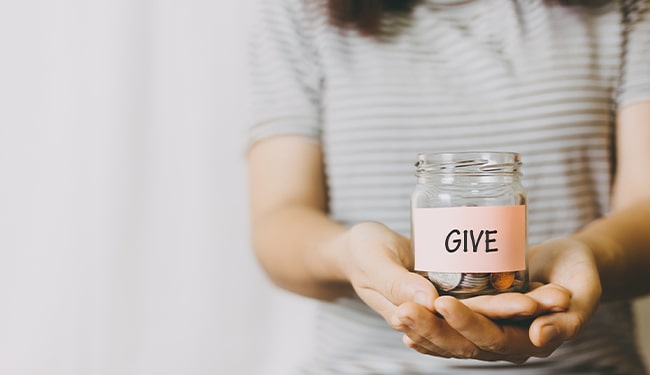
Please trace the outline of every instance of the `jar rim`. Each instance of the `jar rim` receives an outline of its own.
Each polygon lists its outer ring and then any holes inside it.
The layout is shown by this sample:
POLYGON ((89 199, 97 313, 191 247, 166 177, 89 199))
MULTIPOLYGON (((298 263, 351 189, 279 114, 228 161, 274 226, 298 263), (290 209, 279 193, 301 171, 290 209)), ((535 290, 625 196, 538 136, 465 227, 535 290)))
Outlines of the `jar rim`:
POLYGON ((452 174, 475 175, 510 174, 516 175, 520 173, 520 168, 522 164, 520 154, 516 152, 488 151, 463 151, 459 152, 438 152, 418 153, 415 165, 417 175, 428 174, 452 174))

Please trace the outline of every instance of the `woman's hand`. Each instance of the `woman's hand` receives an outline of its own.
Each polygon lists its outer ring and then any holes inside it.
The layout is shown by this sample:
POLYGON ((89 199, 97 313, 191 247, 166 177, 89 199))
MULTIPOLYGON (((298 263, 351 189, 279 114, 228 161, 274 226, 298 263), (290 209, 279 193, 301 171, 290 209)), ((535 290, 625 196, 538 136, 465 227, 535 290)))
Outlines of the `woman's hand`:
POLYGON ((550 341, 557 340, 565 341, 574 338, 584 327, 599 304, 602 292, 602 288, 596 260, 592 251, 584 242, 571 238, 562 238, 549 241, 531 249, 529 259, 532 280, 544 283, 551 283, 559 285, 567 289, 571 294, 569 309, 565 311, 538 317, 531 326, 530 333, 531 341, 537 346, 542 346, 550 341))
POLYGON ((350 282, 358 296, 369 306, 389 322, 398 305, 408 302, 414 302, 428 309, 433 311, 433 304, 438 295, 433 285, 426 279, 409 271, 413 266, 413 257, 408 239, 398 234, 382 224, 374 222, 364 222, 351 227, 346 238, 346 244, 343 248, 344 253, 340 253, 340 268, 350 282))
POLYGON ((559 285, 549 284, 537 288, 526 294, 514 293, 480 296, 461 301, 451 296, 442 296, 434 302, 434 313, 418 305, 411 303, 400 305, 395 314, 393 324, 395 328, 405 333, 403 340, 405 344, 421 353, 451 358, 477 359, 487 361, 502 360, 521 364, 531 357, 545 357, 552 353, 560 344, 562 340, 551 340, 540 346, 536 346, 531 340, 529 333, 536 317, 555 312, 566 311, 570 304, 570 292, 559 285))
POLYGON ((396 310, 392 326, 405 333, 404 344, 422 353, 457 358, 471 358, 490 361, 500 360, 521 363, 531 357, 544 357, 549 355, 563 342, 576 336, 584 326, 597 306, 601 291, 600 283, 593 255, 583 243, 570 239, 561 239, 548 242, 530 250, 531 280, 549 283, 524 295, 513 293, 477 297, 461 301, 451 297, 444 296, 437 299, 431 311, 412 303, 405 303, 396 310))
POLYGON ((559 345, 537 348, 528 340, 528 326, 531 317, 552 311, 565 311, 569 305, 569 292, 562 287, 551 285, 538 288, 528 294, 512 293, 495 296, 481 296, 461 302, 451 297, 440 297, 431 283, 423 277, 409 271, 414 266, 409 240, 379 223, 365 222, 351 228, 346 239, 345 256, 341 255, 341 268, 360 298, 389 322, 392 327, 405 333, 405 343, 420 352, 443 357, 473 358, 487 360, 506 360, 521 362, 532 355, 545 356, 559 345), (514 319, 515 323, 510 324, 496 323, 492 319, 514 319), (528 319, 527 325, 522 319, 528 319))

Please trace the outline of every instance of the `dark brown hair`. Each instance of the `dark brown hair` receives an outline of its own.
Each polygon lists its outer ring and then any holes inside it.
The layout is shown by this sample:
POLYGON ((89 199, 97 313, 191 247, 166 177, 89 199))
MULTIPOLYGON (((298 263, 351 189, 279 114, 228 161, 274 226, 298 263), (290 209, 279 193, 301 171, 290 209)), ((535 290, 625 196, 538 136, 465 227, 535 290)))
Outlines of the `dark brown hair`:
MULTIPOLYGON (((358 30, 361 34, 369 36, 375 36, 379 34, 381 30, 381 23, 383 18, 386 14, 401 13, 408 13, 419 0, 328 0, 327 5, 331 24, 344 28, 350 28, 358 30)), ((606 4, 612 0, 554 0, 565 6, 577 6, 598 7, 606 4)))
POLYGON ((418 0, 328 0, 328 10, 331 23, 340 27, 345 28, 350 27, 356 29, 361 33, 365 35, 378 35, 381 29, 381 22, 385 13, 405 13, 409 12, 418 0))

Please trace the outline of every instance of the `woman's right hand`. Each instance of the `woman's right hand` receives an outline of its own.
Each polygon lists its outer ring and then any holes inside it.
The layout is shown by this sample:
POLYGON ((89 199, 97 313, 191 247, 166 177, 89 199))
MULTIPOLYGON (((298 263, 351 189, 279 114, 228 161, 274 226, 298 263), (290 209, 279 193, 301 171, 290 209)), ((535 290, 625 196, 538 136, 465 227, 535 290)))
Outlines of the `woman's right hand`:
POLYGON ((390 323, 398 305, 408 302, 415 302, 433 312, 434 302, 438 295, 437 291, 431 283, 423 277, 410 271, 413 267, 413 258, 409 240, 380 223, 374 222, 365 222, 354 225, 346 234, 346 244, 343 248, 344 252, 340 254, 339 260, 341 269, 359 297, 369 306, 390 323))

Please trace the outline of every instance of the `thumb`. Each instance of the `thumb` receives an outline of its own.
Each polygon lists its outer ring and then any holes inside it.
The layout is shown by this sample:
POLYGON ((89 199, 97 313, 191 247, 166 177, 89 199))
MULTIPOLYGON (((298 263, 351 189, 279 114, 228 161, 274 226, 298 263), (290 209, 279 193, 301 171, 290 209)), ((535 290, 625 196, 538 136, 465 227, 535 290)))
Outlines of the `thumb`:
POLYGON ((408 271, 413 262, 409 240, 391 230, 383 224, 370 222, 355 225, 350 231, 348 249, 352 249, 353 256, 349 258, 348 277, 358 294, 363 300, 385 316, 395 307, 407 302, 416 302, 429 309, 433 310, 433 303, 437 295, 432 283, 417 274, 408 271))
POLYGON ((557 313, 541 316, 534 320, 529 331, 529 337, 532 343, 538 347, 542 347, 550 343, 557 341, 564 341, 572 339, 582 330, 587 319, 580 313, 574 310, 557 313))
POLYGON ((411 272, 395 264, 390 270, 388 275, 379 275, 383 280, 377 280, 377 285, 383 285, 383 290, 380 291, 393 305, 398 306, 407 302, 414 302, 421 305, 430 311, 434 311, 434 302, 438 295, 437 291, 431 282, 421 275, 411 272))
POLYGON ((397 307, 407 302, 414 302, 433 312, 434 310, 434 302, 437 296, 436 290, 430 282, 421 276, 410 272, 405 268, 398 264, 390 262, 384 262, 381 267, 374 269, 377 271, 381 268, 381 272, 376 272, 367 273, 363 281, 359 283, 353 284, 358 296, 368 305, 382 316, 387 322, 391 323, 395 311, 397 307))

